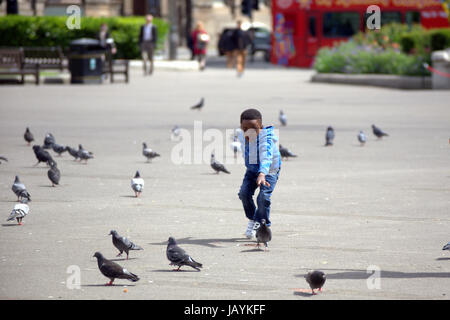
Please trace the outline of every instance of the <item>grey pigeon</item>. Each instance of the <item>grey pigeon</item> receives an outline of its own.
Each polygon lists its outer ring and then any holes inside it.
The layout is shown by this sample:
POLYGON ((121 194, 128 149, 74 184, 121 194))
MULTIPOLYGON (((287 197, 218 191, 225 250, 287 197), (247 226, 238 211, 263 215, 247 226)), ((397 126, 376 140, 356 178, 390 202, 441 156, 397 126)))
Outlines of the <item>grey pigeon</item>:
POLYGON ((15 180, 12 186, 12 190, 16 195, 18 197, 18 201, 25 198, 29 201, 31 201, 31 197, 29 193, 26 189, 25 185, 21 182, 18 176, 15 176, 15 180))
POLYGON ((50 154, 50 153, 45 150, 44 149, 44 148, 38 145, 34 145, 32 148, 38 161, 34 166, 37 166, 40 162, 44 162, 48 165, 50 161, 53 161, 53 159, 50 154))
POLYGON ((286 126, 287 124, 287 118, 283 111, 281 110, 280 109, 279 120, 282 125, 282 126, 286 126))
POLYGON ((145 179, 141 178, 139 171, 136 171, 136 173, 134 177, 131 181, 131 186, 134 192, 136 197, 139 197, 143 190, 144 186, 144 180, 145 179))
POLYGON ((66 150, 67 152, 67 147, 65 146, 54 143, 52 146, 53 151, 59 155, 57 156, 61 156, 61 154, 65 152, 66 150))
POLYGON ((174 140, 180 136, 181 132, 180 127, 177 125, 176 125, 172 128, 171 133, 171 139, 174 140))
POLYGON ((45 136, 44 141, 44 143, 42 147, 45 149, 49 149, 52 148, 53 144, 56 142, 54 136, 50 133, 49 133, 45 136))
POLYGON ((22 220, 29 212, 29 206, 27 205, 27 201, 26 199, 22 199, 20 204, 16 204, 13 209, 10 215, 7 220, 7 221, 11 221, 15 219, 17 220, 18 224, 18 225, 22 225, 22 220))
POLYGON ((214 154, 211 154, 211 159, 210 163, 212 168, 216 171, 217 174, 219 174, 219 172, 224 172, 228 174, 230 174, 230 173, 224 166, 224 165, 216 161, 215 158, 214 154))
POLYGON ((313 295, 315 295, 314 289, 319 289, 319 291, 322 291, 322 288, 326 280, 326 275, 324 272, 320 271, 313 271, 308 273, 305 277, 306 280, 310 286, 313 295))
POLYGON ((289 149, 285 148, 280 144, 279 147, 280 154, 282 158, 288 160, 290 156, 291 157, 297 157, 297 155, 293 154, 289 149))
POLYGON ((202 97, 200 101, 200 102, 190 108, 194 110, 195 109, 196 109, 200 111, 202 108, 204 104, 204 98, 202 97))
POLYGON ((265 247, 265 251, 268 247, 268 245, 267 243, 271 241, 272 237, 272 233, 270 229, 266 224, 266 220, 264 219, 262 219, 259 227, 256 232, 257 246, 259 249, 259 244, 262 243, 264 243, 265 247))
POLYGON ((169 265, 178 266, 178 269, 174 269, 174 271, 179 271, 182 266, 189 266, 199 271, 202 266, 202 264, 195 261, 182 249, 177 245, 176 241, 173 237, 169 237, 168 242, 166 253, 168 259, 171 263, 169 265))
MULTIPOLYGON (((8 159, 6 157, 0 156, 0 160, 1 160, 8 162, 8 159)), ((1 161, 0 162, 1 165, 1 161)))
POLYGON ((358 141, 360 142, 361 146, 364 146, 367 140, 366 136, 363 131, 360 131, 358 135, 358 141))
POLYGON ((388 134, 384 132, 380 129, 374 125, 372 125, 373 134, 379 139, 380 139, 384 136, 389 136, 388 134))
POLYGON ((330 126, 327 128, 326 135, 326 141, 325 146, 331 146, 333 145, 333 141, 335 137, 334 129, 330 126))
POLYGON ((152 161, 150 160, 154 158, 159 156, 161 155, 157 153, 150 148, 148 148, 146 143, 144 141, 143 146, 143 155, 147 158, 147 162, 152 161))
POLYGON ((444 246, 442 250, 449 250, 450 252, 450 242, 448 243, 444 246))
POLYGON ((69 153, 73 158, 74 156, 74 161, 76 161, 79 157, 78 152, 79 151, 74 148, 69 147, 71 146, 66 146, 66 148, 69 153))
POLYGON ((135 282, 139 280, 138 276, 130 272, 126 269, 122 267, 118 264, 105 258, 100 252, 96 252, 94 255, 97 259, 99 269, 104 276, 110 279, 110 282, 105 285, 109 286, 112 285, 115 279, 126 279, 130 281, 135 282))
POLYGON ((50 168, 47 173, 48 173, 48 177, 52 183, 52 186, 55 187, 55 185, 59 185, 59 183, 61 175, 60 171, 57 167, 57 163, 53 160, 49 162, 50 166, 50 168))
POLYGON ((125 251, 128 261, 129 254, 129 250, 143 250, 143 248, 135 244, 128 239, 119 235, 116 230, 111 230, 109 234, 110 235, 112 235, 112 241, 114 246, 119 250, 119 254, 116 256, 121 256, 124 251, 125 251))
POLYGON ((24 134, 24 138, 28 145, 30 145, 31 142, 34 141, 34 137, 32 133, 31 132, 27 126, 25 133, 24 134))
POLYGON ((81 144, 79 144, 78 155, 78 159, 79 157, 80 161, 85 160, 86 164, 88 160, 89 159, 93 158, 93 153, 88 151, 83 148, 81 144))

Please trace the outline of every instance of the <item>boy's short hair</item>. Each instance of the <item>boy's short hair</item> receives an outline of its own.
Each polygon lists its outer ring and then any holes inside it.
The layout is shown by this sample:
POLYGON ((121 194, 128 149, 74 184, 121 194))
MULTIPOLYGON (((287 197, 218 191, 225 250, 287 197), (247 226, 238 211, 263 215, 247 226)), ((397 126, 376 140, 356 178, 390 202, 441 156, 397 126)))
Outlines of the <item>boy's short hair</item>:
POLYGON ((258 120, 262 121, 262 114, 256 109, 247 109, 241 113, 240 122, 242 123, 243 120, 258 120))

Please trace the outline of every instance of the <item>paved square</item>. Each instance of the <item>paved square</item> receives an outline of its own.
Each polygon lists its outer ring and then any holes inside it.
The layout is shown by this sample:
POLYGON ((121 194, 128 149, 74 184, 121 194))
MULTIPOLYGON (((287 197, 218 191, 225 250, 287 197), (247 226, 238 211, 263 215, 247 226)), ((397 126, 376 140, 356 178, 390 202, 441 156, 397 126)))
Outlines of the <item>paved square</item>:
POLYGON ((156 70, 154 76, 143 78, 140 69, 132 70, 130 84, 76 85, 0 86, 0 153, 10 161, 0 164, 0 211, 4 219, 0 227, 0 299, 396 299, 448 299, 450 295, 450 252, 440 250, 450 239, 450 91, 404 91, 376 88, 308 83, 312 72, 308 70, 273 68, 251 68, 239 80, 233 70, 210 68, 202 72, 156 70), (273 195, 271 218, 273 237, 269 252, 255 251, 243 235, 247 222, 237 195, 245 169, 242 164, 225 164, 232 174, 214 175, 207 157, 204 164, 176 165, 171 161, 171 150, 177 144, 170 140, 170 131, 175 124, 192 131, 195 120, 202 121, 203 128, 231 129, 239 126, 239 114, 246 107, 260 108, 265 125, 278 123, 278 111, 283 108, 288 118, 288 126, 280 128, 280 143, 298 154, 298 158, 283 162, 280 179, 273 195), (62 175, 60 186, 52 189, 44 163, 34 168, 36 160, 31 147, 26 146, 22 135, 28 125, 34 134, 37 144, 42 144, 46 132, 53 133, 58 143, 75 147, 80 143, 96 156, 85 165, 75 162, 66 152, 61 158, 55 157, 62 175), (112 228, 144 248, 130 253, 130 260, 117 260, 120 264, 141 278, 135 283, 117 279, 113 287, 103 287, 108 280, 99 271, 93 254, 99 250, 109 259, 118 254, 107 235, 112 228), (168 236, 175 236, 182 248, 205 266, 200 273, 187 267, 184 272, 173 272, 165 253, 168 236), (20 227, 6 220, 17 199, 10 189, 15 175, 19 175, 31 194, 30 213, 20 227), (310 269, 322 269, 328 276, 323 293, 314 296, 294 290, 309 288, 302 276, 310 269), (81 269, 81 289, 67 289, 68 267, 74 265, 81 269), (129 182, 138 169, 146 183, 142 197, 135 199, 129 182), (141 151, 144 141, 162 156, 147 164, 141 151), (376 281, 367 282, 369 265, 381 270, 380 288, 370 288, 376 281), (335 146, 324 148, 325 129, 332 124, 336 133, 335 146), (370 130, 371 123, 391 134, 378 142, 370 130), (368 135, 367 145, 361 148, 356 138, 360 129, 368 135), (206 106, 200 112, 189 110, 202 96, 206 106))

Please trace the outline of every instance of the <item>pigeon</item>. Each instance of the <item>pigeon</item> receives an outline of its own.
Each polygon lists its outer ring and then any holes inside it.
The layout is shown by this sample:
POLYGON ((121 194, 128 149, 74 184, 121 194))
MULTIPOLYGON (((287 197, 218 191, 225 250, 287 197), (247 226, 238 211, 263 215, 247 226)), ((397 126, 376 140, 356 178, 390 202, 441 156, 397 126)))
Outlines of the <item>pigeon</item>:
POLYGON ((215 170, 218 175, 221 171, 229 174, 231 173, 224 167, 224 165, 216 161, 215 158, 214 154, 211 154, 211 167, 215 170))
POLYGON ((12 190, 17 196, 19 201, 22 199, 26 199, 29 201, 31 201, 31 197, 29 193, 26 189, 25 185, 21 182, 18 176, 15 176, 15 180, 12 186, 12 190))
POLYGON ((195 109, 196 109, 200 111, 202 108, 204 104, 204 98, 202 97, 200 101, 200 102, 190 108, 194 110, 195 109))
POLYGON ((448 243, 444 246, 442 250, 449 250, 450 252, 450 242, 448 243))
POLYGON ((144 186, 144 180, 145 179, 141 178, 139 171, 136 171, 136 173, 134 177, 131 181, 131 186, 134 192, 135 192, 135 196, 138 197, 142 193, 144 186))
POLYGON ((237 136, 234 136, 233 138, 233 142, 231 144, 231 148, 234 154, 234 158, 236 159, 237 157, 237 153, 241 151, 241 142, 239 141, 237 136))
POLYGON ((363 131, 360 131, 358 135, 358 141, 360 142, 361 146, 364 146, 366 142, 367 139, 366 136, 363 131))
POLYGON ((310 286, 313 295, 315 295, 314 289, 319 289, 319 291, 322 291, 322 287, 324 284, 326 280, 326 275, 324 272, 320 271, 313 271, 308 273, 305 277, 306 280, 310 286))
POLYGON ((81 144, 79 144, 78 157, 80 159, 80 163, 84 159, 87 165, 88 158, 89 159, 93 158, 93 153, 88 151, 83 148, 81 144))
POLYGON ((281 110, 280 109, 279 120, 282 126, 286 126, 287 124, 287 118, 283 111, 281 110))
POLYGON ((49 153, 40 146, 38 145, 34 145, 33 148, 33 150, 38 161, 34 166, 37 166, 40 162, 44 162, 48 164, 49 164, 49 161, 53 161, 53 159, 49 153))
MULTIPOLYGON (((1 160, 8 162, 8 159, 6 157, 0 156, 0 160, 1 160)), ((1 165, 1 161, 0 162, 1 165)))
POLYGON ((130 272, 116 263, 105 258, 100 252, 96 252, 93 257, 96 257, 97 259, 99 269, 104 276, 110 279, 110 282, 104 285, 111 286, 116 278, 119 279, 126 279, 130 281, 135 282, 139 280, 138 276, 130 272))
POLYGON ((148 148, 146 143, 144 141, 143 146, 143 155, 147 158, 147 162, 152 161, 150 160, 154 158, 159 156, 161 155, 157 153, 150 148, 148 148))
POLYGON ((325 146, 332 146, 333 144, 334 136, 335 138, 334 130, 330 125, 327 129, 326 134, 326 141, 325 146))
POLYGON ((69 147, 71 146, 66 146, 66 148, 70 155, 74 157, 74 161, 76 161, 79 157, 78 152, 79 151, 74 148, 69 147))
POLYGON ((176 241, 173 237, 169 237, 168 242, 166 253, 168 259, 171 263, 169 265, 178 266, 178 269, 174 269, 174 271, 179 271, 182 266, 189 266, 199 271, 202 266, 202 264, 195 261, 182 249, 177 245, 176 241))
POLYGON ((55 143, 55 139, 53 135, 50 133, 48 133, 45 137, 43 146, 41 146, 45 149, 49 149, 52 148, 53 144, 55 143))
POLYGON ((265 247, 265 251, 268 247, 268 242, 271 241, 272 235, 272 233, 270 229, 266 224, 266 220, 264 219, 262 219, 259 227, 256 232, 257 246, 259 249, 259 243, 264 243, 265 247))
POLYGON ((16 204, 13 209, 9 217, 8 217, 7 221, 11 221, 15 219, 17 220, 18 224, 18 225, 22 225, 22 220, 29 212, 29 207, 27 204, 27 200, 25 199, 23 199, 20 204, 16 204))
POLYGON ((373 134, 379 139, 380 139, 384 136, 388 136, 388 134, 384 132, 380 129, 374 125, 372 125, 373 134))
POLYGON ((69 147, 65 146, 54 143, 52 146, 53 151, 59 155, 57 156, 61 156, 61 154, 68 150, 67 148, 69 147))
POLYGON ((34 137, 32 133, 31 132, 27 126, 25 133, 24 134, 24 138, 27 143, 28 147, 33 140, 34 142, 34 137))
POLYGON ((279 147, 279 149, 281 157, 287 160, 290 158, 288 157, 297 157, 297 155, 293 154, 289 149, 285 148, 280 144, 279 147))
POLYGON ((59 185, 60 178, 61 176, 60 171, 57 167, 57 163, 53 160, 49 162, 50 166, 50 168, 47 173, 48 175, 48 177, 52 183, 52 186, 55 187, 55 185, 59 185))
POLYGON ((181 132, 180 127, 177 125, 176 125, 172 128, 171 133, 171 139, 174 140, 178 139, 179 135, 180 137, 181 132))
POLYGON ((116 256, 121 256, 123 252, 124 251, 125 251, 128 261, 129 251, 130 250, 143 250, 143 248, 135 244, 126 238, 119 235, 116 230, 111 230, 109 234, 110 235, 112 235, 112 239, 113 245, 121 252, 116 256))

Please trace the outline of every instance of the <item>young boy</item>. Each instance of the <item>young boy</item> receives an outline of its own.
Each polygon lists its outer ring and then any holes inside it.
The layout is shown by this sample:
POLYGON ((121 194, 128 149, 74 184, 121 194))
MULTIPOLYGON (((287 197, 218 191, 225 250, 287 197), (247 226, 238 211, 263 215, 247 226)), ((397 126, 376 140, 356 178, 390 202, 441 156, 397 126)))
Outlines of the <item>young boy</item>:
POLYGON ((240 121, 242 132, 239 137, 243 154, 245 159, 245 164, 247 168, 241 188, 238 195, 243 204, 244 209, 246 216, 249 220, 246 232, 246 237, 250 239, 255 235, 256 230, 259 226, 263 218, 268 226, 272 225, 269 219, 270 212, 271 196, 278 179, 281 165, 281 157, 277 143, 278 138, 274 133, 274 129, 272 126, 264 127, 262 124, 262 115, 257 109, 248 109, 241 113, 240 121), (261 189, 257 198, 257 209, 253 200, 253 194, 258 187, 261 189))

